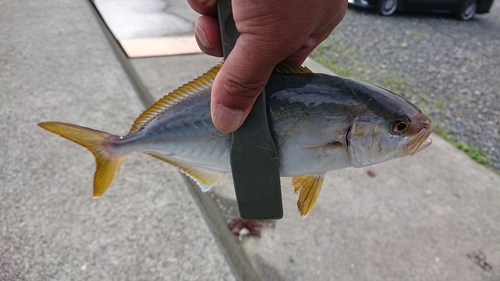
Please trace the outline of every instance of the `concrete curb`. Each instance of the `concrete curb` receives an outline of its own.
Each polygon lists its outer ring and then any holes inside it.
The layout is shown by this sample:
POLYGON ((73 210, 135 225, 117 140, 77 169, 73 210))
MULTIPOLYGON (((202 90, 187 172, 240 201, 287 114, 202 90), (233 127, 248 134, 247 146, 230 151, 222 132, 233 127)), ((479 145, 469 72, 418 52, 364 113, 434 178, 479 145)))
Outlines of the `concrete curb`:
MULTIPOLYGON (((240 280, 256 281, 260 279, 238 242, 228 228, 220 213, 219 209, 208 193, 203 193, 194 181, 182 173, 179 173, 194 198, 202 210, 203 216, 207 224, 211 230, 224 254, 226 261, 232 269, 234 275, 240 280)), ((151 106, 156 100, 144 84, 133 65, 107 26, 93 4, 89 2, 90 7, 117 58, 126 72, 140 99, 145 108, 151 106)))

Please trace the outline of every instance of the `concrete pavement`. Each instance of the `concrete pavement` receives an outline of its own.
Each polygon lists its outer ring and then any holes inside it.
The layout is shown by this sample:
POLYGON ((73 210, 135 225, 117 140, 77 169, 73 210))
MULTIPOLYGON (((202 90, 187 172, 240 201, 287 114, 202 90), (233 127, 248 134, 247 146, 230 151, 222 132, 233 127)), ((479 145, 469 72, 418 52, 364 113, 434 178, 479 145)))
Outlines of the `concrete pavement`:
POLYGON ((92 198, 93 157, 86 150, 37 128, 36 123, 46 120, 66 121, 122 134, 126 132, 137 115, 142 112, 143 106, 107 41, 87 1, 32 1, 24 2, 0 1, 1 30, 0 47, 0 97, 1 101, 0 120, 0 161, 0 280, 236 280, 233 270, 204 219, 202 213, 176 169, 142 155, 128 160, 105 197, 96 200, 92 198))
MULTIPOLYGON (((86 1, 17 2, 0 1, 0 143, 0 280, 492 280, 500 280, 500 176, 477 164, 450 144, 435 135, 432 147, 413 156, 362 169, 349 169, 328 173, 317 205, 305 220, 300 219, 295 206, 296 198, 287 179, 283 178, 284 219, 263 226, 261 237, 244 238, 240 244, 229 232, 223 222, 234 213, 235 200, 230 177, 226 177, 210 193, 202 194, 173 168, 146 155, 130 155, 110 189, 99 200, 91 197, 92 176, 94 171, 93 157, 82 148, 36 127, 36 123, 49 120, 66 121, 123 135, 143 107, 133 83, 142 83, 151 97, 141 100, 156 99, 209 69, 218 59, 200 55, 137 59, 129 62, 139 81, 131 81, 110 47, 86 1)), ((313 62, 306 62, 315 72, 329 72, 313 62)))

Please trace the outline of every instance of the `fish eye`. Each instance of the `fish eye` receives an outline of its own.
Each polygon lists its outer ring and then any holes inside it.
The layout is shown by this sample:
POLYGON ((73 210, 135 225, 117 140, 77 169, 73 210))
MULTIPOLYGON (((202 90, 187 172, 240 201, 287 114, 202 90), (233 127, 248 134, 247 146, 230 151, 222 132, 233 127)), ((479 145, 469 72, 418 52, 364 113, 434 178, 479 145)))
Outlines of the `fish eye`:
POLYGON ((404 133, 408 128, 410 123, 409 120, 397 120, 393 123, 392 128, 393 133, 398 134, 404 133))

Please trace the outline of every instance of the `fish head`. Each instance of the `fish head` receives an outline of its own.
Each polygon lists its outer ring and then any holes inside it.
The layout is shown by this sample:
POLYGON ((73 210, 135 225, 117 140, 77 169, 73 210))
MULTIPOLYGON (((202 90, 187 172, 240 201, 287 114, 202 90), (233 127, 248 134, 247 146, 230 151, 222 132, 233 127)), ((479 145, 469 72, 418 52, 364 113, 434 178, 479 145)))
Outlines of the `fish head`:
POLYGON ((412 155, 428 147, 432 142, 429 136, 433 129, 432 121, 415 106, 403 98, 387 90, 362 82, 351 80, 350 83, 359 101, 364 105, 351 124, 346 134, 347 147, 353 167, 362 167, 405 156, 412 155))

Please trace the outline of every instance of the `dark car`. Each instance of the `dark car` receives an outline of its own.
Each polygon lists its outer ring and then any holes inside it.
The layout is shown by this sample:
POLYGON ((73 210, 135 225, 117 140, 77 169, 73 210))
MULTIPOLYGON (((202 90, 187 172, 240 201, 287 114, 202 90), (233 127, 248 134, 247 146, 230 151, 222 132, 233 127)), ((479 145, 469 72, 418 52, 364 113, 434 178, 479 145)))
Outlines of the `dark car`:
POLYGON ((379 14, 386 16, 392 15, 395 11, 436 12, 452 13, 462 20, 469 20, 476 14, 488 13, 489 12, 494 0, 348 0, 348 3, 356 6, 376 8, 379 14))

